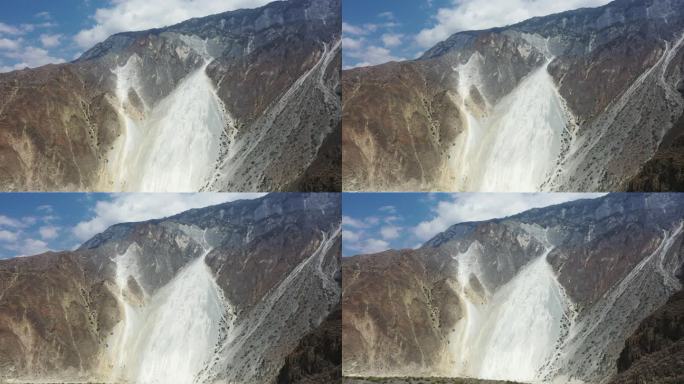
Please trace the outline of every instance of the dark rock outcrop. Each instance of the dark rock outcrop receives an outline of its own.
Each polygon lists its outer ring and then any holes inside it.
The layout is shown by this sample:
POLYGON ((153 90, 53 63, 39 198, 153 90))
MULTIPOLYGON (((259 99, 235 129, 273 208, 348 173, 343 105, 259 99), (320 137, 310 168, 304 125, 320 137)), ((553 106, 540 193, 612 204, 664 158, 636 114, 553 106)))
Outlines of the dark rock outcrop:
POLYGON ((276 382, 278 384, 301 383, 339 383, 341 379, 341 356, 342 352, 341 335, 341 323, 342 313, 339 305, 316 329, 302 339, 298 346, 286 359, 285 364, 281 369, 276 382))
POLYGON ((665 305, 660 308, 641 323, 636 331, 628 338, 617 362, 618 375, 610 383, 640 383, 644 382, 657 383, 676 383, 684 380, 684 335, 684 292, 680 291, 671 297, 665 305))

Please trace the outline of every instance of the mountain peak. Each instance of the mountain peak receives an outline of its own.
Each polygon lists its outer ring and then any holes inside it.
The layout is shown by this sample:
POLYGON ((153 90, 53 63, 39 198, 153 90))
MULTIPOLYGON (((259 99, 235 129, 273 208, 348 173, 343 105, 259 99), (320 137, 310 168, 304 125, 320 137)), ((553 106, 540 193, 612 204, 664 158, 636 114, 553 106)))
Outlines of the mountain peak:
POLYGON ((189 19, 170 26, 161 27, 138 31, 126 31, 115 34, 98 44, 81 55, 75 62, 91 60, 110 53, 118 53, 129 47, 140 38, 148 36, 157 36, 167 33, 196 36, 202 39, 209 39, 230 40, 244 40, 269 29, 279 29, 297 24, 310 32, 314 32, 327 25, 333 25, 338 23, 335 10, 340 7, 340 0, 291 0, 287 1, 276 1, 258 8, 227 11, 222 13, 189 19))

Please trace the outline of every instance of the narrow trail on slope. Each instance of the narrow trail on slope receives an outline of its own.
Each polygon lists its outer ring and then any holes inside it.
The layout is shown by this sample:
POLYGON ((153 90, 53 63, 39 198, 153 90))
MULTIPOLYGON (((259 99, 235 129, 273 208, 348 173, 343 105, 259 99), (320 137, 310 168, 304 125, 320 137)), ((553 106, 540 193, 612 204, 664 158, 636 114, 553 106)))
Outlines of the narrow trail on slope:
MULTIPOLYGON (((672 60, 676 57, 684 42, 684 34, 674 42, 664 41, 663 53, 653 65, 647 68, 619 95, 604 108, 578 137, 574 137, 567 149, 559 159, 555 171, 544 188, 554 190, 566 190, 581 182, 587 183, 583 188, 589 190, 607 189, 601 183, 604 176, 594 177, 593 172, 604 168, 613 161, 624 162, 625 156, 620 157, 622 147, 615 144, 639 140, 643 140, 649 149, 643 161, 647 161, 661 144, 672 124, 653 119, 653 113, 640 100, 652 97, 662 90, 665 101, 664 107, 658 113, 675 117, 681 115, 683 105, 680 96, 671 84, 667 82, 667 72, 672 60), (636 132, 647 132, 649 121, 658 128, 650 130, 652 137, 644 136, 640 138, 636 132), (639 121, 639 125, 631 126, 631 121, 639 121)), ((635 175, 633 170, 624 176, 628 178, 635 175)))
POLYGON ((559 353, 550 364, 547 378, 557 376, 578 378, 587 382, 602 382, 614 373, 614 364, 623 348, 624 339, 632 333, 643 319, 665 303, 672 293, 681 290, 681 285, 674 275, 679 266, 678 257, 670 252, 672 248, 681 237, 684 230, 684 222, 680 222, 677 227, 670 230, 663 230, 662 239, 655 250, 639 262, 620 282, 616 284, 587 309, 583 310, 569 330, 569 334, 565 341, 559 348, 559 353))
MULTIPOLYGON (((262 170, 269 165, 270 160, 265 153, 259 153, 268 147, 277 147, 276 143, 284 141, 293 131, 295 127, 290 125, 282 128, 275 124, 291 103, 295 102, 301 97, 301 93, 308 90, 319 90, 327 101, 331 103, 338 98, 325 84, 325 72, 330 65, 341 48, 341 40, 337 40, 331 47, 326 43, 322 43, 323 50, 319 59, 309 70, 305 72, 278 98, 259 116, 254 124, 256 128, 241 138, 234 144, 230 155, 223 157, 210 178, 209 186, 211 187, 218 183, 221 177, 227 177, 231 179, 238 179, 243 176, 239 174, 248 161, 252 161, 250 168, 253 174, 258 175, 258 183, 262 182, 264 175, 259 175, 258 170, 262 170)), ((326 129, 322 129, 317 133, 316 146, 320 146, 330 132, 326 129)))

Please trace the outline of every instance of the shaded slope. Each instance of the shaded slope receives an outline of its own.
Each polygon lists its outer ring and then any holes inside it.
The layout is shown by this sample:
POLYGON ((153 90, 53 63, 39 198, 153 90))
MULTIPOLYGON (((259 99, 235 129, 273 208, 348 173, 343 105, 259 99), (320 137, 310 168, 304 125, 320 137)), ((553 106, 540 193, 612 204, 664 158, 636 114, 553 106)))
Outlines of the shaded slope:
POLYGON ((646 381, 656 383, 675 383, 683 380, 684 364, 682 357, 684 353, 684 298, 684 292, 678 292, 669 299, 667 303, 642 322, 634 333, 626 341, 625 346, 617 363, 619 373, 610 383, 637 383, 646 381))
POLYGON ((278 373, 277 384, 298 383, 330 383, 341 382, 341 353, 342 349, 341 340, 341 310, 338 305, 330 314, 315 330, 303 338, 297 347, 287 358, 285 364, 278 373))

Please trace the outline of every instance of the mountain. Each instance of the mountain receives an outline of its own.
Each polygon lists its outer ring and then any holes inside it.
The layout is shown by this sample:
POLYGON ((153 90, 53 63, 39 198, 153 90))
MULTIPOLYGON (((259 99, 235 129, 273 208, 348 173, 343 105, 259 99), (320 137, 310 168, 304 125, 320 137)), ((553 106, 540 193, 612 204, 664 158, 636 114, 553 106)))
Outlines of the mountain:
MULTIPOLYGON (((683 358, 676 348, 670 362, 643 357, 660 350, 663 355, 679 337, 650 336, 654 333, 637 329, 657 329, 657 334, 668 334, 670 328, 648 318, 656 313, 681 291, 684 266, 684 195, 660 193, 656 194, 613 194, 590 200, 579 200, 545 208, 535 209, 507 218, 479 222, 456 224, 415 250, 388 251, 372 255, 361 255, 343 259, 343 372, 345 376, 446 376, 522 382, 605 383, 627 369, 637 370, 644 382, 667 375, 652 372, 667 365, 672 372, 683 358), (649 349, 649 343, 637 340, 659 340, 649 349)), ((681 328, 681 317, 668 321, 681 328)))
POLYGON ((313 384, 318 383, 340 383, 341 373, 341 308, 339 304, 330 314, 323 323, 308 335, 303 338, 298 346, 287 358, 279 373, 277 383, 281 384, 292 383, 313 384))
POLYGON ((334 312, 340 301, 340 202, 338 194, 301 194, 279 193, 252 200, 238 201, 190 211, 165 219, 115 225, 85 243, 77 250, 0 261, 0 378, 13 382, 212 383, 275 383, 281 371, 304 343, 312 347, 310 365, 302 364, 304 379, 330 373, 335 364, 325 346, 315 345, 315 341, 325 342, 329 337, 311 338, 312 334, 323 332, 340 312, 334 312))
POLYGON ((523 192, 528 191, 684 191, 684 159, 682 153, 684 119, 684 0, 617 0, 602 7, 580 9, 532 19, 507 27, 457 33, 425 52, 419 59, 343 71, 343 177, 345 190, 418 190, 523 192))
POLYGON ((340 188, 339 168, 341 160, 340 137, 340 0, 291 0, 275 2, 260 8, 241 10, 188 20, 176 25, 147 31, 119 33, 90 49, 74 62, 0 74, 0 189, 10 191, 26 190, 89 191, 334 191, 340 188))
MULTIPOLYGON (((628 338, 618 361, 618 375, 610 383, 634 384, 646 381, 660 383, 670 382, 674 383, 684 381, 684 353, 684 291, 679 291, 669 299, 667 303, 641 323, 637 330, 628 338)), ((681 281, 683 276, 679 276, 681 281)))

